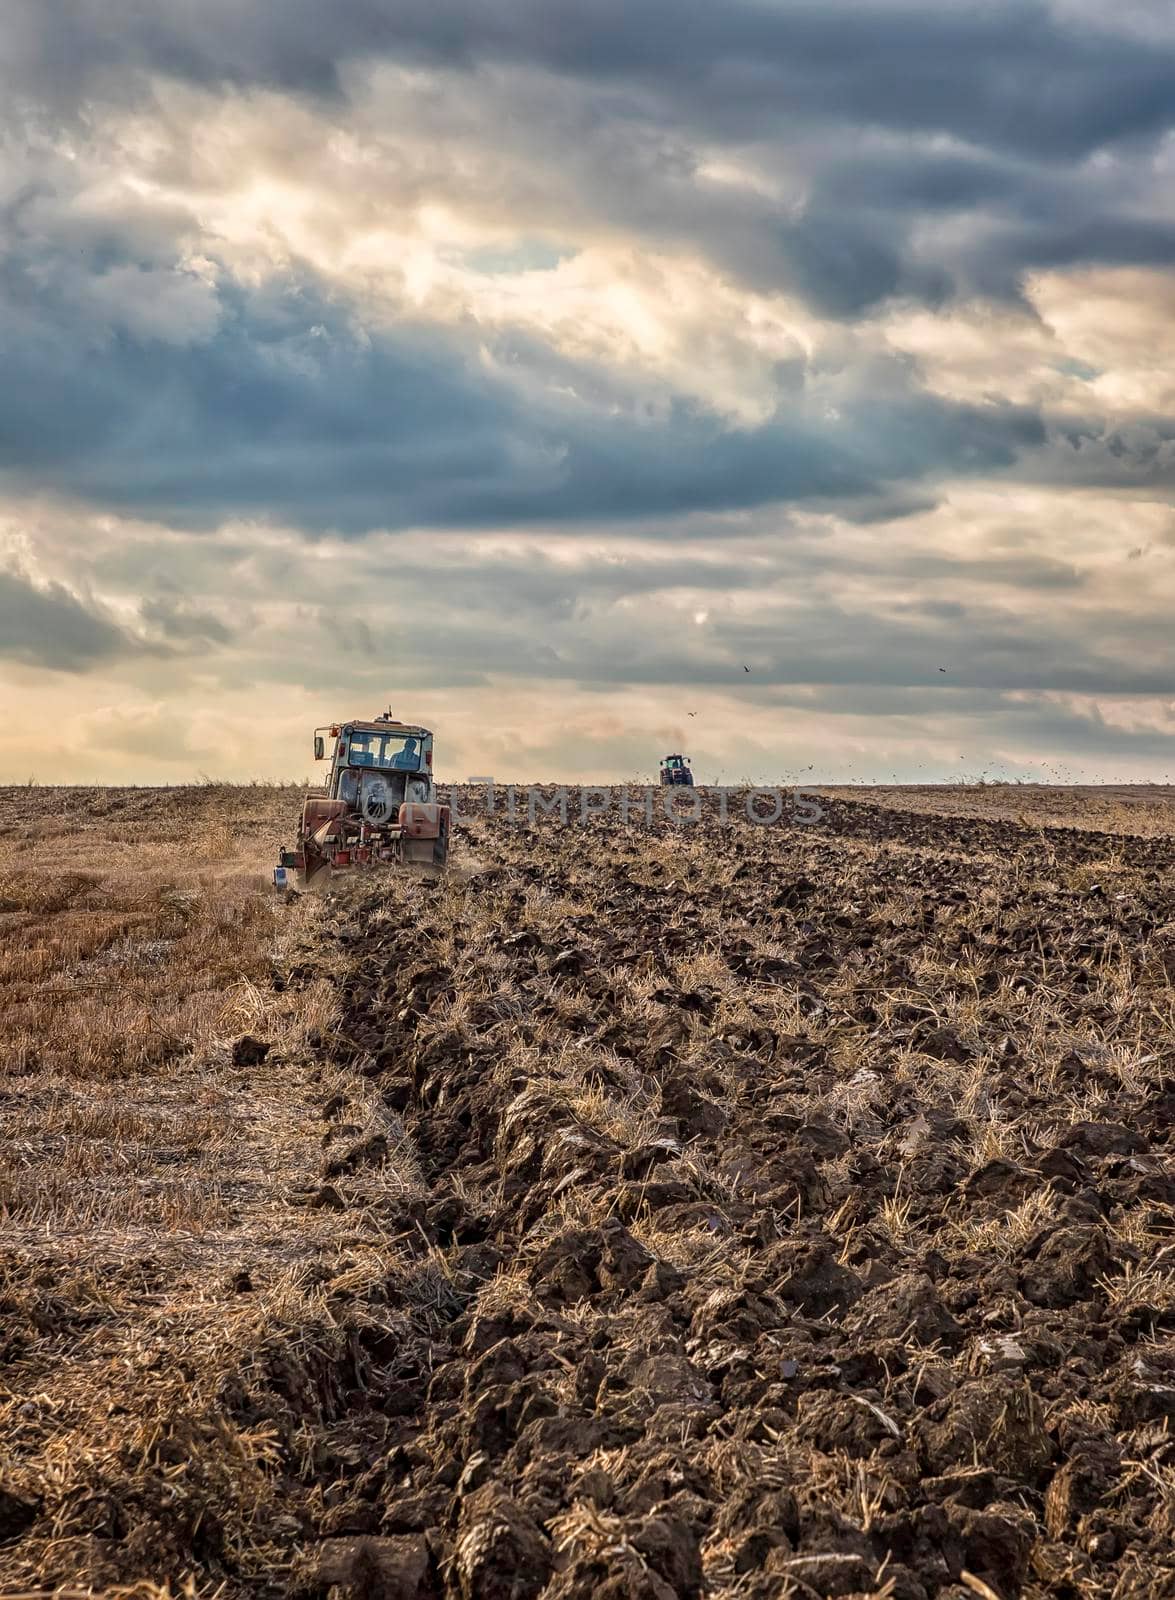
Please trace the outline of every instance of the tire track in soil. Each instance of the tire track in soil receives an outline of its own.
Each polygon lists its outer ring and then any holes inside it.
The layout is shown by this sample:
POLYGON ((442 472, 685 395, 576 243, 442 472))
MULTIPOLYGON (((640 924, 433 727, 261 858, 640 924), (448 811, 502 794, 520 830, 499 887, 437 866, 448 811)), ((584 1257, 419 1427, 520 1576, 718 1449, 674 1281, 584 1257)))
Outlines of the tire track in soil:
POLYGON ((1051 829, 1042 859, 1039 830, 899 813, 854 802, 834 805, 828 829, 496 829, 474 819, 454 852, 479 864, 434 883, 397 877, 341 898, 336 941, 350 956, 337 1060, 378 1089, 397 1136, 355 1145, 329 1131, 323 1181, 409 1156, 425 1180, 379 1218, 395 1248, 387 1300, 412 1331, 359 1330, 366 1373, 347 1412, 322 1436, 316 1471, 329 1483, 299 1592, 409 1597, 784 1596, 1148 1595, 1175 1592, 1175 1478, 1171 1126, 1172 906, 1169 844, 1051 829), (1112 855, 1113 891, 1065 880, 1112 855))

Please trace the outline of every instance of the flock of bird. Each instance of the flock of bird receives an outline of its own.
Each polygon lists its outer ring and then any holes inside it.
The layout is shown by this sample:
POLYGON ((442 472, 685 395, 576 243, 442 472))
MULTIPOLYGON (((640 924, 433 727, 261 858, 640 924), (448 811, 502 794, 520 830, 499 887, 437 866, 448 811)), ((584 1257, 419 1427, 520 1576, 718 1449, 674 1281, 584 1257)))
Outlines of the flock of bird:
MULTIPOLYGON (((1069 769, 1056 766, 1042 758, 1038 763, 1043 773, 1050 774, 1043 780, 1069 785, 1083 781, 1069 769)), ((944 665, 938 665, 937 670, 940 674, 947 674, 948 668, 944 665)), ((927 769, 923 763, 918 763, 915 770, 923 773, 927 769)), ((692 710, 685 713, 690 719, 697 718, 698 713, 692 710)), ((979 775, 977 782, 989 778, 986 770, 979 775)), ((814 771, 814 765, 810 765, 800 771, 807 773, 814 771)), ((750 674, 751 670, 748 664, 742 663, 744 673, 750 674)), ((1117 777, 1114 782, 1130 782, 1131 780, 1117 777)), ((899 781, 899 774, 895 772, 891 775, 895 782, 899 781)), ((966 761, 966 755, 959 754, 958 761, 966 761)), ((1170 782, 1170 776, 1166 775, 1163 782, 1170 782)), ((848 770, 852 770, 851 764, 848 770)))
MULTIPOLYGON (((696 711, 689 711, 685 714, 691 719, 697 716, 696 711)), ((939 673, 947 673, 947 668, 939 664, 938 669, 939 673)), ((743 672, 749 674, 751 670, 749 666, 743 663, 743 672)), ((962 756, 960 759, 964 759, 962 756)))

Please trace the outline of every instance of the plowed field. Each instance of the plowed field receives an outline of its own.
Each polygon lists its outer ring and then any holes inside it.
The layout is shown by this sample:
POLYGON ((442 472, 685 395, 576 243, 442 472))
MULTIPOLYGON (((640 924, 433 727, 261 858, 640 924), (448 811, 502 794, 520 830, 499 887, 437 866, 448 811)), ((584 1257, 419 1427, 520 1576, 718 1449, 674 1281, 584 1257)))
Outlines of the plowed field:
MULTIPOLYGON (((199 1594, 570 1600, 598 1596, 1139 1597, 1175 1593, 1175 1085, 1175 863, 1169 834, 1097 832, 1074 801, 1065 826, 989 814, 973 790, 955 815, 836 795, 816 825, 699 824, 467 820, 443 875, 386 872, 315 895, 268 900, 256 874, 296 811, 296 795, 244 790, 197 796, 185 813, 226 832, 206 879, 163 885, 145 916, 78 957, 25 970, 17 958, 53 923, 114 892, 109 871, 36 909, 31 885, 50 883, 52 828, 20 793, 6 797, 0 939, 10 978, 0 1333, 0 1592, 191 1581, 199 1594), (169 1047, 73 1060, 66 1027, 35 1043, 55 987, 73 1004, 94 972, 118 977, 120 1003, 156 1015, 169 1047), (224 968, 189 1014, 168 1016, 155 989, 219 950, 224 968), (240 916, 217 936, 216 908, 226 896, 240 916), (192 893, 186 922, 165 907, 192 893)), ((143 842, 165 835, 176 799, 137 792, 143 842)), ((77 837, 95 859, 106 834, 77 800, 77 837)))

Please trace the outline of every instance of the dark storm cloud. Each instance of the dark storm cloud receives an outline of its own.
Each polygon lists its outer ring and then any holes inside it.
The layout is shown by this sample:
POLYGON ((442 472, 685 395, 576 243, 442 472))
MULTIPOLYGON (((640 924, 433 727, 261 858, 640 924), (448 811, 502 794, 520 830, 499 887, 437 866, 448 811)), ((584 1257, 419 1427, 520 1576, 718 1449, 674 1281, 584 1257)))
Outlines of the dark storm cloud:
MULTIPOLYGON (((593 405, 577 396, 593 391, 590 369, 571 395, 529 365, 518 340, 502 354, 522 358, 491 371, 458 336, 400 326, 393 332, 363 327, 307 280, 258 290, 224 289, 212 317, 205 296, 176 298, 193 325, 188 337, 154 337, 143 304, 99 293, 120 264, 58 272, 36 240, 20 239, 0 266, 0 480, 17 489, 49 489, 106 507, 198 527, 238 514, 272 517, 306 529, 445 526, 621 519, 791 501, 868 498, 940 472, 982 474, 1011 469, 1021 452, 1045 442, 1040 419, 1026 410, 958 405, 929 395, 900 361, 880 360, 837 374, 812 373, 810 393, 790 380, 776 416, 759 427, 734 428, 699 405, 676 399, 649 417, 635 397, 593 405)), ((173 295, 183 275, 152 273, 143 295, 173 295)))
POLYGON ((501 152, 505 170, 543 165, 567 190, 567 206, 654 243, 688 243, 749 285, 797 292, 825 315, 853 319, 895 295, 937 304, 956 292, 1016 298, 1025 270, 1084 262, 1149 264, 1170 259, 1173 237, 1162 193, 1151 193, 1140 152, 1175 123, 1175 25, 1144 38, 1116 29, 1110 7, 1095 24, 1063 18, 1039 0, 1011 0, 980 6, 956 0, 821 0, 817 3, 680 0, 607 0, 588 6, 568 0, 334 0, 327 25, 318 0, 161 0, 147 8, 135 0, 10 0, 0 62, 14 115, 49 104, 60 119, 86 114, 91 101, 142 96, 150 73, 171 75, 202 86, 264 87, 342 102, 354 69, 384 60, 448 71, 447 90, 501 152), (761 172, 784 176, 803 198, 799 205, 699 179, 695 150, 700 144, 750 151, 761 172), (929 240, 925 224, 971 212, 964 238, 929 240), (1117 159, 1093 164, 1087 158, 1109 150, 1117 159))
POLYGON ((914 4, 907 0, 708 4, 705 0, 596 0, 547 0, 539 8, 525 0, 335 0, 326 19, 318 0, 202 0, 161 0, 147 8, 135 0, 9 0, 6 57, 25 83, 77 95, 91 81, 140 67, 202 82, 259 83, 314 93, 338 92, 341 68, 353 59, 380 55, 472 68, 480 62, 526 64, 590 83, 688 105, 693 120, 728 135, 761 137, 765 128, 786 131, 799 117, 908 131, 947 131, 968 142, 1058 158, 1075 157, 1112 141, 1154 133, 1171 119, 1175 38, 1144 39, 1061 19, 1041 0, 1009 0, 980 7, 962 3, 914 4))
POLYGON ((18 571, 0 569, 0 657, 23 664, 76 673, 133 651, 135 645, 113 622, 88 606, 62 585, 37 586, 18 571))
MULTIPOLYGON (((854 316, 895 295, 939 306, 956 294, 975 293, 1005 300, 1019 299, 1027 272, 1088 266, 1166 267, 1175 262, 1175 229, 1162 193, 1151 189, 1140 151, 1098 164, 1035 161, 983 148, 949 153, 909 144, 877 150, 857 133, 846 140, 843 131, 835 148, 811 159, 809 193, 803 214, 779 240, 782 272, 810 302, 831 316, 854 316), (928 237, 949 224, 956 232, 929 244, 928 237), (805 256, 810 256, 815 270, 804 272, 805 256)), ((743 240, 736 231, 726 247, 742 277, 754 275, 750 262, 739 267, 737 254, 766 235, 766 218, 746 215, 743 240)), ((1175 122, 1175 71, 1172 67, 1168 122, 1175 122)))

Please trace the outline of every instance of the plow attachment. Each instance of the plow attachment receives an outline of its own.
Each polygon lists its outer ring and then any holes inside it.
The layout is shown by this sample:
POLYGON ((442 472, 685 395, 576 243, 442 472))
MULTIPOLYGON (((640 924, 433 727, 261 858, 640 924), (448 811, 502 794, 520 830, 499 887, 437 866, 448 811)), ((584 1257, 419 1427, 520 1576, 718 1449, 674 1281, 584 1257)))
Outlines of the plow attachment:
POLYGON ((273 882, 279 889, 297 883, 307 887, 339 872, 348 872, 385 864, 404 863, 444 865, 447 859, 450 828, 450 807, 433 803, 406 803, 400 806, 395 822, 379 827, 373 827, 338 801, 315 799, 306 801, 297 847, 280 851, 273 882))

